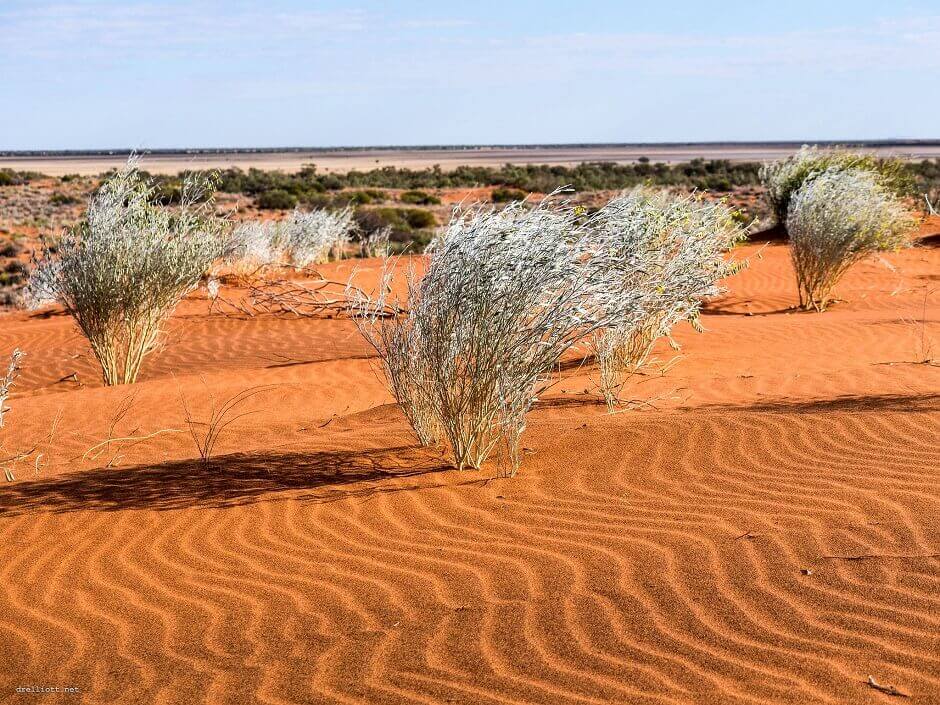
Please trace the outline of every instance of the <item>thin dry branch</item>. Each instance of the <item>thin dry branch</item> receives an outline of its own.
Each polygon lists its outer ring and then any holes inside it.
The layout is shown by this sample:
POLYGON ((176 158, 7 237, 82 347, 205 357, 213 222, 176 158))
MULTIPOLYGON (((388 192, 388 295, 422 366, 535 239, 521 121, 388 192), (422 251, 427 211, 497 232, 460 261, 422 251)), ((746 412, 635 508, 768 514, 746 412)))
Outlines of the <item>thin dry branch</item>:
MULTIPOLYGON (((287 278, 257 278, 245 280, 246 292, 242 297, 233 301, 219 296, 215 299, 217 311, 223 315, 233 314, 253 317, 258 315, 287 316, 302 318, 324 317, 329 318, 362 316, 359 300, 368 296, 362 290, 345 282, 340 282, 320 277, 316 272, 306 272, 315 276, 316 280, 287 278)), ((385 306, 382 316, 394 316, 403 313, 402 309, 390 303, 385 306)))

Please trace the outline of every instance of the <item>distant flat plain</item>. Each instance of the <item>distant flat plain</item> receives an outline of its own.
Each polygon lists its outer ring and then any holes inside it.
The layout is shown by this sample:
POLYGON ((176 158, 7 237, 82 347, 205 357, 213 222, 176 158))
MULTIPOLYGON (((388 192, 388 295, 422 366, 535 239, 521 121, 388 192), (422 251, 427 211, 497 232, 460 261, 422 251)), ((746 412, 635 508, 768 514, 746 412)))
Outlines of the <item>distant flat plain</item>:
MULTIPOLYGON (((424 169, 438 164, 443 171, 466 165, 494 167, 509 164, 575 165, 585 162, 631 163, 644 156, 654 162, 684 162, 696 158, 742 161, 759 161, 781 157, 799 148, 799 143, 710 143, 706 144, 662 144, 463 147, 314 149, 256 150, 191 150, 148 152, 141 149, 148 172, 171 175, 186 169, 253 168, 294 172, 306 164, 315 164, 321 172, 362 171, 385 167, 424 169)), ((119 165, 126 160, 127 151, 47 154, 28 153, 0 155, 0 168, 37 171, 52 176, 70 174, 95 175, 119 165)), ((940 142, 863 143, 857 148, 883 155, 892 155, 913 159, 940 158, 940 142)))

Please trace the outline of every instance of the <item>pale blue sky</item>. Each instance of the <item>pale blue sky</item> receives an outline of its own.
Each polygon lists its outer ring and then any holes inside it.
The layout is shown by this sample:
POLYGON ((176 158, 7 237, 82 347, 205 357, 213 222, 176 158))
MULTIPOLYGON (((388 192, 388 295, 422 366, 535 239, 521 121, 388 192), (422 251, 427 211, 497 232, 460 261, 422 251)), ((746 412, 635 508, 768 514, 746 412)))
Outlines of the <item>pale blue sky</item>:
POLYGON ((592 2, 588 1, 354 2, 155 0, 148 2, 97 0, 49 3, 38 0, 0 0, 0 149, 161 148, 191 146, 251 146, 752 140, 940 137, 940 3, 933 1, 853 0, 592 2))

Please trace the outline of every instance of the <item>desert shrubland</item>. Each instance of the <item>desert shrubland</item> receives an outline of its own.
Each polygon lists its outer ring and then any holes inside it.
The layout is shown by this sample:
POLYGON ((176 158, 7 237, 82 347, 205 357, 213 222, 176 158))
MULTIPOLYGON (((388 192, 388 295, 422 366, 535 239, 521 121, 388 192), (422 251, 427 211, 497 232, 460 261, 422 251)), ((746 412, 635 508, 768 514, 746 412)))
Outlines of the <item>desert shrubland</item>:
POLYGON ((141 176, 134 158, 121 170, 106 180, 92 197, 84 221, 68 229, 55 246, 46 249, 31 275, 27 295, 33 306, 55 301, 64 306, 87 339, 101 367, 104 383, 109 385, 135 382, 145 356, 155 347, 162 325, 185 294, 194 289, 221 251, 224 221, 215 216, 209 179, 191 174, 182 184, 179 205, 171 210, 154 203, 154 184, 141 176))
POLYGON ((916 226, 916 220, 878 175, 864 170, 833 167, 808 180, 792 197, 786 221, 791 243, 791 255, 797 279, 801 308, 823 310, 831 300, 832 289, 848 268, 858 261, 877 251, 898 249, 908 242, 916 226))
POLYGON ((746 235, 732 213, 723 203, 706 200, 699 195, 675 196, 664 192, 639 188, 615 198, 590 221, 596 248, 606 250, 615 266, 610 287, 626 292, 641 290, 649 296, 644 316, 627 318, 622 325, 613 325, 597 332, 591 341, 600 369, 600 387, 609 409, 614 409, 626 379, 644 365, 657 339, 667 335, 678 322, 688 320, 699 330, 698 315, 702 299, 719 294, 717 281, 738 271, 741 265, 728 260, 724 255, 746 235))
POLYGON ((869 154, 862 154, 840 149, 820 149, 814 146, 804 146, 796 153, 784 159, 766 163, 760 168, 759 177, 766 190, 766 198, 779 224, 786 224, 790 201, 795 192, 807 181, 824 172, 844 170, 865 171, 874 175, 887 188, 896 192, 904 191, 908 181, 907 167, 902 161, 895 159, 881 159, 869 154))

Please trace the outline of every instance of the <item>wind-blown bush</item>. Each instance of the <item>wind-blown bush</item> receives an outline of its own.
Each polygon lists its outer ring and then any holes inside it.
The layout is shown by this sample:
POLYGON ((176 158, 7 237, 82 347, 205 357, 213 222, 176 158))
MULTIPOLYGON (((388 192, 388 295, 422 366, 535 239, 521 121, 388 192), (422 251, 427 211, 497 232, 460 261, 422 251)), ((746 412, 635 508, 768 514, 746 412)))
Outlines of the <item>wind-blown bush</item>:
POLYGON ((141 177, 134 158, 103 184, 91 199, 85 221, 67 231, 54 250, 47 249, 30 279, 29 293, 34 305, 56 300, 65 307, 89 342, 101 366, 104 382, 108 385, 135 382, 144 357, 154 348, 162 325, 185 294, 195 288, 212 263, 221 253, 221 233, 225 224, 215 216, 211 199, 206 198, 213 188, 207 179, 191 175, 182 183, 179 207, 170 210, 153 203, 154 185, 141 177))
POLYGON ((916 226, 916 220, 876 175, 862 170, 832 168, 810 180, 794 195, 790 203, 787 222, 791 245, 791 256, 796 272, 801 308, 823 310, 830 301, 833 287, 851 265, 877 251, 897 249, 907 243, 916 226))
POLYGON ((543 203, 534 208, 515 202, 500 212, 480 206, 458 214, 431 245, 426 273, 419 279, 410 273, 405 314, 389 316, 391 291, 387 278, 376 301, 361 301, 360 328, 382 358, 390 386, 421 441, 427 444, 442 436, 449 443, 456 468, 479 467, 500 443, 505 447, 513 473, 519 465, 518 447, 527 412, 563 354, 594 331, 614 325, 627 326, 643 320, 651 296, 645 290, 611 286, 617 263, 606 250, 597 249, 590 218, 578 210, 543 203))
POLYGON ((825 171, 853 169, 877 174, 886 187, 896 192, 902 192, 906 187, 909 179, 906 165, 898 159, 880 159, 872 155, 861 154, 843 150, 821 150, 814 146, 803 146, 798 152, 784 159, 766 163, 760 168, 759 177, 766 189, 766 197, 779 224, 785 224, 791 197, 807 180, 825 171))
POLYGON ((599 331, 592 341, 600 370, 600 385, 609 409, 613 409, 627 378, 646 362, 655 342, 668 334, 676 323, 688 319, 699 331, 698 316, 702 298, 719 294, 717 281, 738 271, 741 265, 727 260, 724 254, 745 237, 744 229, 736 223, 732 212, 721 203, 707 201, 696 195, 680 197, 645 189, 637 189, 613 199, 592 221, 597 248, 606 250, 617 265, 612 285, 623 291, 643 290, 650 295, 646 316, 599 331))

